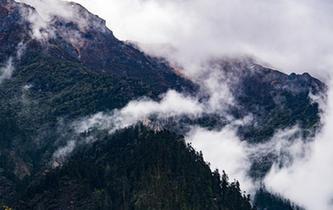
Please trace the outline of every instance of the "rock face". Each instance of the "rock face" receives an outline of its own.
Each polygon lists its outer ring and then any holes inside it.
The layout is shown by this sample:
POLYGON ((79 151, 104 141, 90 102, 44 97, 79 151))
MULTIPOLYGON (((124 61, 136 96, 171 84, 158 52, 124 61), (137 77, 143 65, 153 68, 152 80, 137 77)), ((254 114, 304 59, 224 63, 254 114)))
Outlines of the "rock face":
POLYGON ((69 12, 75 13, 73 18, 53 16, 46 20, 39 16, 35 9, 23 4, 19 4, 13 1, 7 1, 1 4, 2 17, 0 21, 0 33, 1 47, 0 52, 1 58, 12 56, 20 42, 27 45, 26 48, 32 52, 42 50, 44 55, 48 55, 53 57, 75 61, 97 72, 108 73, 115 77, 121 77, 132 78, 141 82, 153 84, 159 89, 164 86, 164 91, 171 86, 178 88, 186 81, 178 77, 165 62, 159 61, 146 55, 132 46, 120 41, 114 37, 112 32, 105 26, 105 21, 90 13, 80 5, 72 3, 68 3, 69 12), (47 26, 37 29, 42 33, 47 34, 48 41, 44 40, 40 42, 31 39, 30 35, 36 29, 32 22, 27 20, 26 16, 31 16, 40 21, 44 21, 47 26))
POLYGON ((320 81, 312 77, 307 73, 300 75, 294 73, 287 75, 275 70, 264 67, 246 59, 247 60, 232 60, 213 63, 218 66, 221 70, 225 72, 227 78, 231 78, 230 86, 234 96, 238 104, 238 108, 236 109, 237 115, 245 116, 251 113, 257 126, 253 126, 247 127, 241 130, 241 134, 245 140, 256 143, 263 142, 269 140, 277 129, 283 129, 292 127, 298 125, 305 131, 304 135, 312 135, 320 122, 318 102, 312 100, 311 96, 322 96, 326 91, 326 86, 320 81))
MULTIPOLYGON (((312 77, 307 73, 300 75, 294 73, 287 75, 275 70, 263 67, 248 60, 231 60, 213 63, 225 72, 227 78, 233 78, 230 85, 233 94, 238 105, 233 111, 235 116, 243 117, 250 114, 253 118, 252 122, 240 127, 238 131, 239 136, 244 140, 252 144, 260 144, 270 141, 276 132, 286 129, 290 129, 296 126, 299 128, 296 135, 303 137, 307 141, 311 140, 312 138, 320 128, 320 109, 318 101, 313 100, 312 95, 325 100, 324 97, 327 87, 322 82, 312 77)), ((250 174, 253 178, 258 180, 264 177, 278 157, 274 154, 268 152, 263 157, 252 159, 252 165, 250 174)))
MULTIPOLYGON (((79 146, 63 167, 54 169, 49 166, 54 152, 75 137, 70 123, 75 120, 102 111, 108 111, 121 108, 134 99, 145 96, 155 99, 161 94, 170 89, 196 94, 198 90, 198 85, 180 76, 163 60, 148 56, 131 45, 118 40, 105 25, 105 21, 90 13, 78 4, 68 3, 69 8, 76 16, 71 18, 56 15, 45 20, 30 6, 10 0, 0 0, 0 69, 10 59, 15 69, 11 78, 0 84, 0 208, 5 204, 21 209, 230 209, 251 209, 248 198, 243 196, 237 183, 229 183, 224 173, 222 181, 218 172, 212 173, 202 157, 190 147, 186 146, 182 137, 169 131, 162 131, 155 133, 143 126, 127 129, 113 137, 104 132, 93 133, 101 140, 90 145, 79 146), (35 31, 36 27, 29 19, 30 15, 47 24, 35 31), (34 31, 43 35, 37 39, 34 35, 34 31)), ((234 78, 229 84, 237 103, 230 111, 235 118, 241 118, 249 114, 254 115, 255 123, 239 128, 239 134, 243 140, 253 143, 265 142, 270 139, 276 130, 285 128, 299 124, 305 135, 311 135, 319 126, 320 121, 318 104, 312 101, 309 95, 318 95, 325 92, 325 85, 307 74, 301 75, 287 75, 247 61, 218 60, 211 63, 230 78, 234 78)), ((225 125, 219 115, 198 118, 192 122, 212 128, 225 125)), ((260 176, 268 170, 259 163, 254 164, 253 176, 260 176)), ((180 122, 189 123, 187 118, 182 121, 171 122, 172 126, 180 127, 180 122)), ((272 160, 268 156, 267 168, 272 160)))
POLYGON ((3 63, 7 58, 15 53, 16 46, 18 45, 20 41, 25 39, 24 34, 29 29, 21 24, 22 21, 20 11, 20 7, 16 2, 8 0, 9 1, 0 1, 0 62, 3 63))

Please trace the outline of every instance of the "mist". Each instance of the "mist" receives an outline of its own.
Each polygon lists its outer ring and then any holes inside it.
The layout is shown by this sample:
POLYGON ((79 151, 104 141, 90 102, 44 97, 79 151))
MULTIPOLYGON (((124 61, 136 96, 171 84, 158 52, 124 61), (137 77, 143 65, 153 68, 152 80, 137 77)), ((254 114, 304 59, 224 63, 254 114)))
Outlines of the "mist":
POLYGON ((21 42, 16 46, 16 54, 15 52, 14 56, 10 56, 2 66, 0 64, 0 85, 7 80, 11 79, 15 70, 15 61, 19 61, 24 53, 26 49, 26 47, 25 43, 21 42))
MULTIPOLYGON (((275 165, 265 179, 265 184, 273 190, 281 194, 306 207, 306 209, 314 209, 329 210, 333 208, 332 198, 333 200, 333 184, 331 180, 333 176, 333 156, 332 152, 333 144, 333 131, 332 133, 333 125, 333 93, 331 88, 328 95, 328 104, 323 107, 325 111, 322 116, 324 124, 322 132, 317 135, 315 141, 311 142, 309 146, 309 150, 304 157, 296 157, 293 164, 287 167, 281 169, 275 165)), ((331 83, 329 87, 333 87, 331 83)))
POLYGON ((232 178, 238 180, 241 184, 242 189, 249 193, 255 193, 256 187, 248 175, 248 171, 250 170, 251 163, 248 154, 248 147, 249 145, 245 142, 241 141, 235 132, 235 129, 230 126, 228 126, 221 130, 217 130, 213 131, 198 127, 194 127, 186 136, 186 141, 190 143, 198 151, 202 151, 204 156, 205 160, 209 162, 212 169, 216 169, 223 170, 232 178))
MULTIPOLYGON (((95 129, 108 131, 109 134, 113 134, 117 131, 134 126, 139 123, 142 123, 157 131, 162 129, 158 124, 152 125, 151 121, 157 121, 172 119, 177 119, 186 116, 195 118, 204 113, 204 106, 200 103, 198 99, 193 97, 184 95, 173 90, 169 90, 168 92, 160 96, 160 101, 155 101, 151 99, 143 97, 129 102, 126 106, 121 109, 115 109, 108 113, 104 112, 100 112, 75 121, 71 126, 75 132, 76 136, 81 134, 88 133, 95 129)), ((84 142, 78 142, 78 138, 72 137, 67 143, 67 144, 57 149, 54 153, 52 163, 53 167, 58 167, 73 152, 77 145, 90 143, 96 141, 94 136, 88 136, 84 142)))
POLYGON ((12 76, 14 69, 13 63, 13 59, 11 56, 7 61, 3 67, 0 67, 0 84, 1 84, 6 80, 10 79, 12 76))
POLYGON ((24 16, 31 24, 31 37, 40 40, 44 40, 48 39, 53 36, 54 31, 49 26, 50 23, 53 17, 56 15, 63 18, 70 19, 74 19, 74 12, 71 7, 68 6, 65 2, 56 0, 49 0, 45 1, 35 0, 18 0, 18 2, 24 3, 32 6, 36 9, 37 13, 31 11, 26 9, 22 9, 21 12, 24 16))

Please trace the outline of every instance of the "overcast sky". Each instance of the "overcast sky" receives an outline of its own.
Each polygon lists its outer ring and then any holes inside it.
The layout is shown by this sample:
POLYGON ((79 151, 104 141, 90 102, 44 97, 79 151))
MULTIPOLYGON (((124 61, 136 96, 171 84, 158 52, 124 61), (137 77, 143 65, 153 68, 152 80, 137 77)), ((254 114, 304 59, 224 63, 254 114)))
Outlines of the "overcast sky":
POLYGON ((120 39, 136 41, 145 44, 164 45, 171 46, 176 49, 178 53, 172 52, 173 57, 184 63, 190 63, 196 60, 202 60, 211 56, 234 55, 242 54, 254 56, 258 59, 286 72, 294 71, 299 72, 307 71, 319 77, 323 75, 326 70, 332 67, 333 45, 333 29, 332 25, 333 19, 333 2, 328 0, 231 0, 170 0, 166 1, 156 0, 75 0, 106 20, 108 25, 120 39))

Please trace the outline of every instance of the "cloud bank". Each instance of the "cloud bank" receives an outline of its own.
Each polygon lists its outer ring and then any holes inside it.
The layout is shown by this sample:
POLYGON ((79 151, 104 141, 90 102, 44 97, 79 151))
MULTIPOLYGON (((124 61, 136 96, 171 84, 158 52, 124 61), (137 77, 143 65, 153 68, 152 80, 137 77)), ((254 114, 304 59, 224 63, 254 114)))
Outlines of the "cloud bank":
POLYGON ((288 72, 294 71, 303 72, 307 71, 324 78, 317 70, 332 68, 333 42, 332 38, 333 32, 331 25, 333 18, 332 12, 333 4, 330 0, 280 0, 276 1, 252 0, 247 1, 237 0, 212 0, 208 1, 196 0, 171 0, 167 1, 155 0, 75 0, 107 20, 108 25, 119 38, 139 42, 151 46, 160 46, 155 53, 163 54, 187 67, 193 67, 193 62, 201 62, 212 57, 248 55, 270 64, 275 67, 283 69, 288 72), (169 46, 168 50, 165 46, 169 46), (169 49, 173 49, 171 53, 169 49))

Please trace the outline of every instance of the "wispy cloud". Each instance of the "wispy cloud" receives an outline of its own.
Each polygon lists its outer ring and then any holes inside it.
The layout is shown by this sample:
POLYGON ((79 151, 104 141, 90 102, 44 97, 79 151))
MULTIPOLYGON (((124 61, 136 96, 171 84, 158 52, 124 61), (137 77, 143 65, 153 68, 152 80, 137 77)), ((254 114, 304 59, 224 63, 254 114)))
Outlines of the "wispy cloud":
MULTIPOLYGON (((121 109, 116 109, 109 113, 105 113, 101 112, 85 118, 75 121, 72 126, 76 134, 86 133, 94 129, 107 131, 111 134, 119 130, 131 127, 141 122, 151 127, 150 120, 165 120, 179 118, 183 116, 192 117, 194 118, 200 116, 204 111, 203 105, 195 98, 181 94, 175 91, 171 90, 164 95, 162 95, 160 101, 156 101, 146 98, 141 98, 141 99, 129 102, 126 106, 121 109)), ((78 142, 78 138, 72 138, 65 146, 61 147, 54 153, 52 162, 53 166, 59 166, 71 153, 77 145, 90 143, 94 141, 94 136, 88 136, 84 142, 78 142)), ((159 129, 158 127, 154 127, 154 129, 159 129)))
POLYGON ((115 110, 109 114, 101 113, 96 114, 91 117, 79 121, 75 126, 78 133, 86 132, 94 128, 108 130, 112 133, 118 130, 126 128, 149 119, 153 117, 157 119, 165 119, 184 116, 198 116, 203 113, 204 107, 199 103, 198 99, 183 95, 175 91, 171 90, 165 94, 159 102, 154 101, 146 98, 135 101, 129 102, 127 106, 119 110, 115 110))
POLYGON ((14 71, 13 60, 13 59, 11 56, 7 61, 3 67, 0 67, 0 84, 4 82, 4 81, 9 79, 11 78, 14 71))
POLYGON ((24 53, 26 48, 26 45, 22 42, 21 42, 17 45, 16 50, 16 54, 13 56, 9 57, 3 66, 0 66, 0 84, 1 84, 6 80, 7 80, 11 79, 15 69, 14 62, 15 60, 18 61, 20 60, 24 53))

